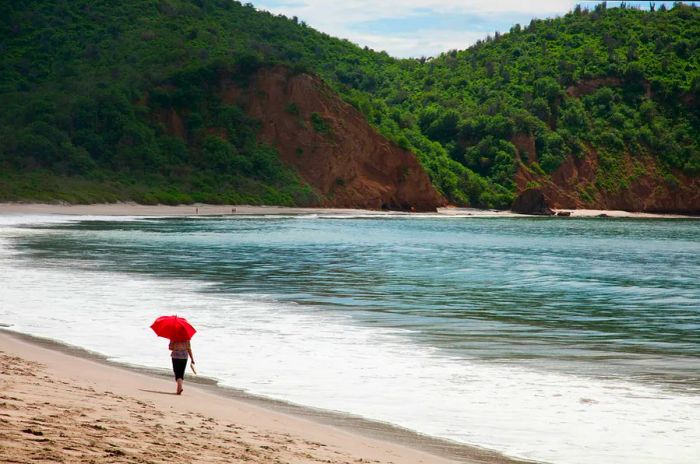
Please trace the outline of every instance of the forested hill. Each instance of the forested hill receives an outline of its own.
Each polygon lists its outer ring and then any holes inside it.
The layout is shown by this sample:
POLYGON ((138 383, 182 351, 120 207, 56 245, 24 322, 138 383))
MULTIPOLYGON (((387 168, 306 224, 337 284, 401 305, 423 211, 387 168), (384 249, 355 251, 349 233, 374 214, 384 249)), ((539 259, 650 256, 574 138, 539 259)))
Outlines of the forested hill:
MULTIPOLYGON (((129 199, 145 202, 258 202, 284 204, 318 204, 349 187, 342 175, 325 191, 304 176, 296 164, 281 160, 274 138, 263 141, 269 123, 222 95, 222 75, 249 94, 256 88, 265 70, 285 68, 290 77, 307 74, 320 76, 331 90, 362 113, 368 122, 399 148, 415 153, 436 189, 453 204, 507 208, 520 190, 539 187, 554 206, 700 212, 700 9, 685 5, 647 11, 625 8, 583 10, 579 8, 561 18, 515 25, 509 33, 489 38, 464 51, 451 51, 431 59, 399 60, 317 32, 293 18, 278 17, 229 0, 34 1, 2 2, 0 33, 0 196, 6 199, 93 201, 129 199)), ((296 118, 300 126, 314 132, 295 150, 302 160, 313 142, 333 144, 342 125, 342 106, 334 114, 299 114, 296 102, 289 101, 285 118, 296 118)))

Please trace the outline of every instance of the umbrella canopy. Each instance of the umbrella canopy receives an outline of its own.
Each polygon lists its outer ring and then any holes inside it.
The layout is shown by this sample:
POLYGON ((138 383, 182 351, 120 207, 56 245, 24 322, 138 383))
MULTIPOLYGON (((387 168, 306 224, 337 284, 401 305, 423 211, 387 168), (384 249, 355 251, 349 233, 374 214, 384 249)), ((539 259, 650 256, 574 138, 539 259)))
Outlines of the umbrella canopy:
POLYGON ((151 327, 157 335, 174 341, 185 341, 190 340, 196 331, 187 321, 186 319, 176 316, 161 316, 155 320, 151 327))

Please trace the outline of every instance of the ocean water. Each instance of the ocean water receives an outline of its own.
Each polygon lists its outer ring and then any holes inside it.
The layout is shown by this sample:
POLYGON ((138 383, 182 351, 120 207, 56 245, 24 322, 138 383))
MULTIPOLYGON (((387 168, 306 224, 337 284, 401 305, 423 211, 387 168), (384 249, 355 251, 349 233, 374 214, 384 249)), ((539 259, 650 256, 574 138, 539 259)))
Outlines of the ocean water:
POLYGON ((312 215, 251 217, 170 219, 39 216, 0 216, 0 322, 13 330, 54 339, 100 353, 118 362, 168 369, 167 341, 155 337, 148 325, 161 314, 186 316, 199 330, 193 341, 199 373, 253 394, 391 423, 429 435, 497 450, 509 455, 552 463, 700 463, 700 220, 534 218, 491 218, 424 216, 337 217, 312 215))

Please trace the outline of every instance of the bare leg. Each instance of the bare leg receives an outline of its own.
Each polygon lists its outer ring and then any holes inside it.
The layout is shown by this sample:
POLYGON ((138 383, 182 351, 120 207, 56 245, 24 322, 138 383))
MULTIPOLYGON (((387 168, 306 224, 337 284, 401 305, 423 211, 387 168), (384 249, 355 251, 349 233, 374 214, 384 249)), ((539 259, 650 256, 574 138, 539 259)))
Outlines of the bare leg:
POLYGON ((183 379, 177 379, 176 381, 177 385, 177 389, 176 393, 179 395, 182 393, 183 389, 183 379))

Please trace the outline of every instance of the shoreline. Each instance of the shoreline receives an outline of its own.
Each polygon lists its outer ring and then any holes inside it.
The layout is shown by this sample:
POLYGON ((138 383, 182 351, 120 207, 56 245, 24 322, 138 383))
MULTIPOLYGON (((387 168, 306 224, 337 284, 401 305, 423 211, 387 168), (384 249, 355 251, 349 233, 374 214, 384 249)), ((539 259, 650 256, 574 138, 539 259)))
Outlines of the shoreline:
MULTIPOLYGON (((539 217, 514 213, 506 210, 487 210, 471 208, 452 207, 440 208, 434 213, 413 213, 397 211, 383 211, 343 208, 334 208, 234 205, 216 205, 195 203, 191 205, 142 205, 133 202, 79 205, 69 204, 27 203, 0 202, 0 215, 36 215, 41 214, 87 216, 143 216, 147 217, 242 216, 283 215, 328 215, 351 216, 355 215, 420 217, 429 216, 458 217, 539 217)), ((553 209, 554 212, 570 212, 572 218, 594 218, 598 217, 615 218, 668 219, 700 219, 700 216, 672 214, 633 212, 616 210, 572 209, 553 209)))
MULTIPOLYGON (((510 404, 506 401, 502 402, 494 402, 487 408, 483 408, 480 414, 472 414, 479 403, 478 398, 478 394, 474 403, 467 399, 472 397, 460 395, 451 397, 452 401, 437 403, 440 408, 445 407, 445 411, 449 411, 456 410, 461 407, 465 407, 469 410, 468 421, 451 421, 452 427, 447 433, 458 432, 451 436, 459 437, 465 442, 469 442, 484 446, 489 443, 499 443, 501 446, 493 445, 493 449, 498 449, 504 452, 509 452, 511 456, 523 456, 527 457, 538 456, 542 459, 546 459, 547 454, 542 454, 543 451, 557 449, 554 447, 543 446, 537 445, 540 439, 553 436, 553 434, 542 434, 535 427, 535 423, 528 424, 531 420, 532 414, 518 415, 519 405, 513 404, 513 409, 503 405, 510 404), (522 447, 509 447, 509 442, 503 438, 508 437, 509 423, 507 422, 511 419, 522 418, 523 422, 518 422, 517 426, 514 430, 521 433, 532 431, 526 443, 532 444, 532 448, 522 447), (505 418, 504 422, 492 424, 492 428, 482 428, 481 424, 490 420, 490 417, 501 417, 505 418), (519 449, 523 450, 521 454, 516 451, 519 449), (474 422, 470 419, 476 418, 474 422)), ((434 444, 444 447, 444 442, 436 441, 438 443, 425 443, 425 437, 397 427, 392 427, 385 424, 362 420, 360 417, 331 413, 325 414, 321 411, 316 410, 312 407, 302 408, 298 408, 280 401, 272 401, 261 398, 251 397, 245 398, 246 394, 236 390, 235 387, 240 387, 245 384, 252 391, 276 391, 272 390, 258 389, 255 385, 261 382, 248 383, 236 381, 237 375, 246 375, 246 370, 242 370, 235 369, 226 376, 223 376, 219 373, 215 373, 216 376, 228 379, 229 385, 235 388, 218 387, 213 381, 203 380, 204 385, 197 385, 197 389, 201 388, 204 392, 210 392, 218 396, 222 396, 244 402, 255 407, 260 405, 264 409, 270 409, 274 412, 308 419, 316 424, 321 423, 330 427, 328 428, 339 428, 355 435, 369 436, 393 443, 403 444, 413 449, 418 448, 430 452, 435 451, 434 455, 441 455, 440 459, 452 458, 452 462, 501 462, 488 458, 485 460, 476 460, 469 457, 463 458, 459 453, 461 449, 443 452, 440 450, 433 450, 428 447, 434 444)), ((366 417, 402 417, 399 415, 384 415, 377 413, 382 409, 384 404, 390 404, 394 395, 401 396, 403 388, 402 385, 412 386, 413 382, 407 382, 404 384, 394 384, 395 390, 383 388, 384 389, 373 389, 363 390, 365 394, 361 396, 357 395, 357 401, 346 401, 326 403, 318 401, 312 396, 306 395, 305 404, 316 405, 330 404, 333 409, 340 410, 360 411, 360 413, 366 417), (389 400, 387 403, 376 401, 376 395, 386 391, 391 392, 389 396, 383 396, 389 400), (366 408, 366 405, 376 404, 376 408, 366 408), (355 405, 365 406, 364 408, 349 407, 355 405)), ((127 350, 127 357, 120 355, 120 359, 126 359, 125 363, 134 362, 140 363, 142 360, 149 359, 148 365, 156 367, 147 370, 131 367, 119 367, 141 375, 163 379, 168 379, 161 381, 170 385, 173 383, 169 379, 167 365, 160 357, 160 353, 156 353, 156 357, 145 358, 141 356, 135 357, 128 355, 129 350, 127 350)), ((4 290, 1 295, 14 296, 11 298, 5 298, 7 302, 16 302, 16 307, 20 310, 20 314, 24 311, 25 305, 28 310, 32 307, 27 302, 24 295, 31 295, 34 290, 33 286, 24 286, 25 279, 21 277, 13 281, 9 279, 11 272, 8 272, 8 280, 9 286, 6 293, 4 290), (11 288, 20 289, 13 294, 11 288), (11 282, 15 282, 14 286, 11 282)), ((63 222, 77 220, 87 220, 86 224, 91 224, 90 220, 96 221, 103 220, 117 220, 113 218, 105 217, 101 218, 95 216, 94 218, 77 216, 63 220, 58 216, 38 216, 34 218, 31 216, 22 217, 24 216, 10 217, 1 218, 3 223, 7 223, 11 227, 7 230, 12 230, 9 235, 13 234, 12 224, 16 222, 45 221, 63 222)), ((124 364, 116 364, 86 351, 69 347, 56 342, 36 338, 28 340, 32 343, 37 343, 49 346, 53 350, 64 351, 66 350, 81 358, 93 359, 97 358, 98 362, 109 365, 124 366, 124 364)), ((22 317, 17 320, 17 324, 9 328, 13 330, 20 330, 26 333, 34 333, 38 336, 43 337, 49 337, 55 340, 71 340, 71 336, 65 333, 52 331, 44 332, 41 331, 42 324, 38 322, 34 325, 28 325, 21 323, 22 317)), ((308 383, 308 390, 303 387, 298 389, 293 388, 289 389, 277 390, 277 396, 281 398, 294 398, 295 396, 286 396, 293 394, 295 389, 299 392, 311 391, 315 386, 326 385, 323 378, 324 370, 318 370, 313 366, 309 366, 311 370, 321 375, 316 382, 308 383)), ((431 398, 440 398, 440 396, 417 395, 412 397, 414 401, 400 403, 408 410, 416 410, 421 407, 423 402, 428 403, 431 398)), ((599 220, 590 220, 582 219, 570 224, 571 226, 576 228, 596 225, 599 226, 616 228, 615 221, 612 224, 608 223, 604 223, 599 220)), ((508 223, 513 227, 525 226, 528 227, 538 227, 544 225, 531 218, 530 220, 522 223, 514 223, 511 221, 500 221, 489 224, 491 226, 500 227, 508 223)), ((71 305, 66 305, 63 313, 68 315, 81 307, 83 303, 90 303, 91 299, 88 295, 72 301, 71 305)), ((52 306, 49 300, 43 299, 42 304, 34 304, 33 309, 35 315, 42 319, 50 314, 45 311, 52 306)), ((85 346, 96 351, 108 353, 120 353, 120 351, 108 350, 106 345, 86 343, 80 342, 81 338, 77 338, 72 342, 81 346, 85 346)), ((59 286, 53 287, 54 291, 46 294, 53 295, 59 300, 63 294, 59 289, 65 282, 58 280, 59 286)), ((415 418, 420 419, 416 422, 400 422, 406 424, 421 424, 423 418, 429 418, 432 412, 427 410, 425 415, 414 415, 415 418)), ((633 226, 644 226, 644 221, 627 220, 617 223, 621 225, 627 224, 633 226)), ((583 395, 580 397, 587 402, 580 403, 586 405, 581 407, 589 408, 588 404, 598 404, 594 402, 588 403, 588 398, 598 398, 594 395, 583 395)), ((682 228, 691 227, 695 225, 689 221, 685 221, 673 224, 682 228)), ((41 283, 50 281, 50 279, 43 279, 39 274, 39 278, 34 280, 28 280, 39 284, 36 288, 41 288, 41 283)), ((444 429, 436 428, 416 428, 432 434, 444 429)), ((390 219, 386 219, 381 222, 382 224, 392 222, 394 222, 393 226, 397 226, 401 227, 404 222, 399 219, 399 224, 390 219)), ((441 224, 447 219, 442 219, 438 216, 436 221, 430 221, 430 227, 441 224)), ((275 376, 277 369, 273 367, 265 370, 264 374, 275 376)), ((492 393, 489 388, 475 388, 474 391, 488 394, 492 393)), ((425 388, 414 390, 418 392, 429 392, 433 391, 429 385, 423 385, 425 388)), ((0 431, 0 450, 4 446, 3 439, 3 435, 7 438, 7 434, 0 431)), ((557 227, 569 227, 565 224, 558 221, 549 225, 557 227)), ((326 443, 326 435, 322 433, 322 438, 309 440, 324 443, 326 443)), ((86 333, 90 333, 91 324, 79 324, 84 328, 86 333)), ((658 225, 666 227, 674 223, 666 221, 659 221, 658 225)), ((193 390, 191 376, 187 381, 188 387, 188 393, 193 390)), ((211 221, 213 225, 216 222, 222 225, 228 221, 225 218, 219 221, 211 221)), ((452 417, 451 412, 446 412, 440 416, 446 418, 452 417)), ((14 322, 10 313, 7 314, 12 318, 5 321, 0 321, 0 327, 3 326, 2 322, 14 322)), ((0 376, 0 390, 4 390, 3 378, 4 377, 0 376)), ((253 218, 241 219, 245 221, 252 221, 256 223, 261 222, 253 218)), ((195 223, 197 218, 184 220, 190 224, 195 223)), ((414 225, 419 225, 420 221, 418 219, 409 221, 414 225)), ((174 221, 172 226, 181 221, 175 220, 170 221, 165 220, 164 224, 174 221)), ((21 350, 15 353, 24 357, 25 351, 21 350)), ((343 391, 343 385, 336 386, 338 392, 343 391)), ((478 221, 477 227, 490 221, 478 221)), ((226 363, 221 365, 221 373, 226 369, 226 363)), ((512 459, 502 458, 504 462, 514 462, 512 459)), ((292 219, 285 219, 285 221, 300 222, 295 220, 292 215, 292 219)), ((508 398, 520 398, 516 395, 509 395, 508 398)), ((341 219, 337 224, 341 226, 345 225, 341 219)), ((427 462, 445 462, 441 460, 431 460, 427 462)), ((91 282, 88 282, 89 286, 85 286, 85 288, 92 288, 91 282)), ((0 333, 0 350, 2 350, 2 342, 0 333)), ((86 320, 90 321, 90 315, 86 314, 86 320)), ((144 352, 151 348, 146 344, 144 352)), ((468 226, 468 221, 461 221, 459 221, 468 226)), ((546 382, 538 383, 536 385, 546 385, 546 382)), ((8 237, 8 244, 11 244, 11 237, 8 237)), ((637 414, 637 417, 644 417, 644 414, 637 414)), ((0 416, 0 425, 3 425, 3 420, 0 416)), ((318 220, 310 219, 314 222, 318 225, 318 220)), ((3 461, 1 451, 0 453, 0 461, 3 461)), ((2 368, 0 368, 0 373, 5 374, 2 368)), ((649 226, 656 227, 651 223, 647 223, 649 226)), ((255 330, 248 332, 255 335, 255 330)), ((303 365, 304 361, 302 359, 299 365, 303 365)), ((679 435, 679 439, 684 437, 686 435, 679 435)), ((309 223, 305 218, 302 222, 309 223)), ((437 216, 433 215, 428 217, 436 218, 437 216)), ((17 233, 21 233, 21 228, 19 228, 17 233)), ((157 411, 167 411, 162 408, 157 411)), ((286 462, 300 462, 298 461, 283 461, 286 462)), ((7 267, 8 271, 14 267, 7 267)), ((400 460, 396 462, 410 462, 400 460)), ((64 319, 73 319, 69 316, 64 319)), ((90 399, 86 399, 85 402, 90 402, 90 399)), ((363 221, 350 221, 354 223, 363 221)), ((444 378, 436 376, 435 379, 444 378)), ((12 257, 12 252, 7 254, 12 257)), ((250 357, 255 360, 255 355, 250 357)), ((449 443, 450 448, 454 443, 449 443)), ((508 387, 504 391, 509 392, 508 387)), ((0 404, 4 399, 0 398, 0 404)), ((643 430, 649 430, 646 426, 643 430)), ((549 431, 557 433, 553 429, 549 431)), ((279 221, 273 220, 274 224, 279 221)), ((118 297, 115 301, 121 300, 118 297)), ((616 419, 617 415, 611 418, 616 419)), ((0 391, 0 396, 4 393, 0 391)), ((15 427, 15 431, 20 429, 15 427)), ((378 460, 380 463, 385 461, 378 460)), ((312 219, 317 216, 311 216, 312 219)), ((109 346, 114 348, 113 344, 109 346)), ((1 414, 6 411, 0 411, 1 414)), ((556 458, 550 461, 556 461, 556 458)), ((112 390, 117 391, 121 392, 121 390, 112 390)), ((303 394, 300 398, 304 398, 303 394)))
MULTIPOLYGON (((284 436, 297 435, 302 439, 351 458, 353 462, 370 462, 361 459, 390 463, 392 458, 401 463, 433 463, 512 464, 532 462, 508 457, 494 451, 428 436, 389 424, 342 413, 306 407, 253 395, 236 389, 218 385, 216 381, 207 377, 197 378, 188 373, 186 383, 187 394, 180 397, 168 393, 173 388, 168 369, 161 371, 109 361, 105 356, 53 340, 14 331, 0 324, 0 353, 20 358, 30 363, 38 363, 59 374, 55 377, 64 384, 74 383, 111 393, 113 378, 117 378, 127 386, 119 389, 120 394, 137 403, 154 401, 159 414, 194 396, 198 403, 189 403, 185 406, 190 414, 210 416, 219 421, 233 422, 244 429, 268 427, 267 432, 284 436)), ((317 459, 310 459, 294 462, 317 462, 317 459)), ((0 445, 4 439, 0 433, 0 445)))

